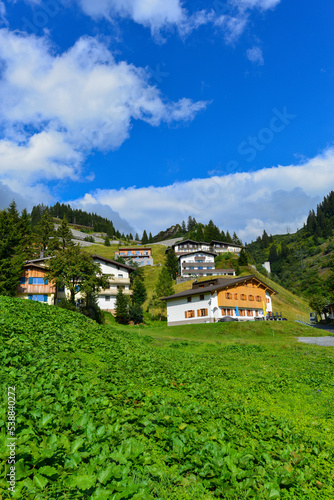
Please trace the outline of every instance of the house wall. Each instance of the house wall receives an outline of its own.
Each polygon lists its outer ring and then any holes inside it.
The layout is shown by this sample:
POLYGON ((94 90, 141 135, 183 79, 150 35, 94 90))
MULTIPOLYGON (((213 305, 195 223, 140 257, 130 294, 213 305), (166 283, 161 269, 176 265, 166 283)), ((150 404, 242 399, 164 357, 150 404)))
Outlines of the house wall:
POLYGON ((25 279, 25 284, 19 284, 17 288, 17 295, 19 298, 26 299, 35 300, 37 295, 39 296, 43 296, 43 303, 44 301, 44 296, 48 297, 46 301, 49 305, 54 305, 55 293, 56 289, 52 282, 48 282, 47 284, 29 284, 29 278, 35 278, 46 279, 46 270, 35 268, 25 268, 22 272, 20 277, 25 279))
POLYGON ((188 302, 188 297, 182 297, 172 300, 167 300, 167 318, 168 326, 172 326, 184 324, 210 323, 222 317, 218 306, 216 293, 212 294, 208 292, 204 294, 204 300, 200 300, 200 291, 199 294, 191 296, 191 302, 188 302), (207 309, 208 314, 205 316, 199 316, 197 312, 201 309, 207 309), (186 318, 184 314, 188 311, 194 311, 195 316, 192 318, 186 318))
POLYGON ((109 277, 110 286, 107 289, 99 291, 97 299, 98 306, 103 310, 106 310, 112 312, 115 310, 116 297, 118 292, 119 287, 123 287, 123 293, 129 295, 131 294, 130 285, 130 276, 129 271, 125 268, 120 267, 118 270, 117 266, 111 263, 108 263, 99 259, 94 259, 94 262, 99 264, 103 274, 109 277))
POLYGON ((225 289, 218 292, 218 303, 220 307, 233 307, 252 308, 263 309, 263 301, 266 306, 266 295, 265 290, 255 286, 247 285, 249 286, 235 286, 228 289, 225 289), (232 298, 228 298, 228 296, 232 296, 232 298), (243 295, 246 299, 242 299, 243 295))

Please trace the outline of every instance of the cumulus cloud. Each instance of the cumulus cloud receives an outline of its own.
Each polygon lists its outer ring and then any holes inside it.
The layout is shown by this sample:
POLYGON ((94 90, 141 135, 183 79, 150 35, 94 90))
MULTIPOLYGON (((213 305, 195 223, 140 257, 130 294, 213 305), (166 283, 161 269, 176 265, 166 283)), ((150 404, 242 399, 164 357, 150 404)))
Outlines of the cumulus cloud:
MULTIPOLYGON (((191 11, 185 7, 186 2, 179 0, 102 0, 95 1, 88 0, 59 0, 66 8, 70 2, 78 4, 84 13, 95 20, 104 19, 113 22, 118 19, 129 19, 138 24, 150 29, 152 34, 157 40, 162 41, 162 32, 178 31, 181 36, 185 36, 205 24, 211 25, 220 30, 227 43, 235 43, 243 32, 249 20, 249 13, 255 9, 262 11, 272 9, 278 5, 281 0, 212 0, 208 9, 203 9, 199 11, 191 11)), ((43 0, 24 0, 34 6, 40 4, 43 0)))
POLYGON ((109 151, 120 147, 129 136, 134 120, 140 120, 157 127, 162 123, 183 122, 193 120, 197 113, 205 108, 207 104, 183 98, 176 102, 171 102, 164 98, 156 87, 150 84, 150 77, 146 70, 122 61, 117 62, 104 44, 93 38, 85 37, 80 39, 66 52, 57 55, 47 39, 10 32, 5 29, 0 29, 0 132, 0 178, 9 185, 19 179, 27 184, 40 180, 65 179, 77 180, 81 178, 83 162, 92 150, 109 151))
MULTIPOLYGON (((101 205, 108 206, 119 213, 124 218, 139 232, 145 229, 155 233, 185 219, 190 215, 195 216, 197 220, 206 223, 211 219, 223 229, 235 230, 244 241, 254 239, 265 229, 272 234, 285 233, 288 225, 292 231, 302 226, 309 211, 328 194, 329 186, 334 186, 334 149, 327 149, 324 153, 297 165, 281 166, 266 168, 253 172, 236 173, 224 176, 217 176, 205 179, 196 179, 163 187, 130 188, 118 190, 97 190, 88 197, 92 210, 98 213, 101 205)), ((87 198, 76 200, 77 206, 85 206, 87 198)))
POLYGON ((247 50, 247 57, 250 61, 259 65, 263 65, 264 64, 264 60, 262 50, 260 47, 255 46, 250 49, 247 50))

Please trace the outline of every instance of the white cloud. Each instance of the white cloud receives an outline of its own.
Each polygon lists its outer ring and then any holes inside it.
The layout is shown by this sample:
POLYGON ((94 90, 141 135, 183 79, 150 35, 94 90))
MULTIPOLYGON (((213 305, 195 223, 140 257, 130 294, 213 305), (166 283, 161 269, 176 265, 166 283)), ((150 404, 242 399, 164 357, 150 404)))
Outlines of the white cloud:
POLYGON ((263 65, 264 64, 264 60, 262 50, 260 47, 254 46, 252 48, 247 50, 247 57, 251 62, 256 63, 259 65, 263 65))
POLYGON ((0 143, 0 177, 9 185, 18 177, 28 183, 43 179, 79 179, 85 158, 93 150, 109 151, 118 148, 129 136, 134 120, 141 120, 153 126, 159 126, 162 122, 169 123, 193 120, 197 113, 206 108, 206 103, 183 98, 176 102, 170 102, 161 95, 160 91, 149 83, 149 73, 123 61, 117 62, 105 45, 93 38, 82 38, 66 52, 57 55, 47 39, 14 33, 2 28, 0 32, 0 62, 2 69, 0 80, 0 129, 2 136, 0 143))
POLYGON ((236 173, 224 176, 217 176, 205 179, 196 179, 163 187, 130 188, 118 190, 98 190, 80 200, 76 200, 77 206, 84 206, 89 200, 90 208, 98 213, 100 205, 106 205, 115 210, 139 232, 145 229, 155 233, 185 219, 191 214, 199 221, 206 223, 211 219, 223 229, 236 230, 241 239, 248 241, 255 238, 265 229, 272 234, 285 233, 288 225, 292 231, 301 227, 310 209, 320 202, 334 184, 334 148, 327 150, 322 154, 299 165, 281 166, 266 168, 253 172, 236 173))
POLYGON ((94 2, 90 0, 78 0, 84 12, 94 18, 104 17, 108 19, 118 16, 131 19, 137 23, 150 28, 153 33, 157 32, 161 29, 179 25, 185 20, 186 14, 179 0, 102 0, 94 2))
POLYGON ((6 12, 6 8, 4 3, 0 0, 0 25, 3 24, 7 25, 6 12))

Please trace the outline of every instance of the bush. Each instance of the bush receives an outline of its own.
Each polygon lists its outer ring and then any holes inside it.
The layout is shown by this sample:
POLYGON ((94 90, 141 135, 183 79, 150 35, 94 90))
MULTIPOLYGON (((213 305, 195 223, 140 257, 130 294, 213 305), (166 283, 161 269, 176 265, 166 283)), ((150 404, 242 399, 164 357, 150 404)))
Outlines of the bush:
POLYGON ((84 239, 84 241, 95 243, 95 240, 93 236, 89 235, 90 236, 86 236, 84 239))
POLYGON ((66 299, 61 299, 57 306, 63 309, 69 310, 71 311, 75 311, 77 310, 75 305, 68 300, 66 299))

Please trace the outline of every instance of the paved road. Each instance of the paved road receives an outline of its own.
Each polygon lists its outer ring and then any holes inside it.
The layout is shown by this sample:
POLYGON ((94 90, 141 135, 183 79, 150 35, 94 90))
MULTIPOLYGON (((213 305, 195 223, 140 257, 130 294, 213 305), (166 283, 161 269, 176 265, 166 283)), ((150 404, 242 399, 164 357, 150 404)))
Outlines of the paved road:
POLYGON ((315 344, 321 346, 327 347, 332 346, 334 347, 334 336, 326 336, 322 337, 298 337, 298 341, 310 344, 315 344))

